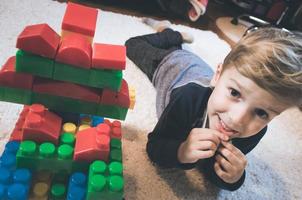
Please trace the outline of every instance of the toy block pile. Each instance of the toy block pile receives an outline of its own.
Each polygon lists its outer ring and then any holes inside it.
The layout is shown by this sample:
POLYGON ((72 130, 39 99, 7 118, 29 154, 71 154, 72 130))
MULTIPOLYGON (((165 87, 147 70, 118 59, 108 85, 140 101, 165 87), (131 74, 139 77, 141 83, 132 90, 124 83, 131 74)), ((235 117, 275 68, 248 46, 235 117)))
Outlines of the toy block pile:
POLYGON ((27 26, 17 38, 17 55, 9 58, 0 71, 0 100, 23 104, 25 104, 20 114, 3 153, 0 158, 0 200, 98 200, 102 199, 111 200, 123 200, 124 185, 122 156, 122 137, 121 122, 116 120, 110 121, 104 117, 124 120, 129 108, 133 108, 135 101, 135 92, 122 77, 122 72, 125 68, 126 51, 124 46, 92 43, 94 35, 98 10, 68 2, 62 25, 62 32, 60 36, 46 24, 42 24, 27 26))
POLYGON ((18 37, 16 45, 18 49, 16 55, 9 58, 0 71, 0 100, 30 105, 36 103, 40 103, 51 109, 67 112, 81 113, 95 115, 117 119, 124 120, 127 114, 128 108, 133 108, 135 100, 135 93, 133 89, 129 89, 127 82, 123 79, 122 72, 125 68, 126 62, 126 46, 96 43, 92 43, 95 32, 98 10, 86 7, 72 3, 68 3, 62 24, 62 37, 58 34, 50 27, 46 24, 39 24, 27 26, 18 37))

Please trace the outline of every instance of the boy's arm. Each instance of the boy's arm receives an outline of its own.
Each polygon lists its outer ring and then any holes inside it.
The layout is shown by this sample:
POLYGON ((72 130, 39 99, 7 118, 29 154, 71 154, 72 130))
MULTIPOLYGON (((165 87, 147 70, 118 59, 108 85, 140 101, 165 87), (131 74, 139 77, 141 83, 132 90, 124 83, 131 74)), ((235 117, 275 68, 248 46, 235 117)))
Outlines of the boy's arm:
MULTIPOLYGON (((212 183, 221 188, 224 189, 233 191, 238 189, 244 182, 246 173, 244 170, 244 172, 240 179, 236 182, 231 184, 225 182, 219 177, 217 175, 214 170, 215 158, 212 157, 203 161, 200 161, 203 171, 204 169, 205 175, 212 183)), ((232 140, 232 144, 236 147, 243 153, 246 155, 248 153, 256 146, 264 135, 267 129, 267 127, 263 129, 257 134, 251 137, 247 138, 236 138, 232 140)))
POLYGON ((200 109, 206 106, 207 98, 203 98, 209 95, 210 90, 205 88, 203 89, 196 84, 190 83, 186 85, 174 90, 171 95, 170 101, 160 117, 153 131, 148 135, 147 152, 150 159, 154 162, 161 167, 169 168, 176 167, 185 169, 189 169, 194 167, 196 163, 188 164, 183 164, 178 161, 177 155, 178 149, 181 143, 185 141, 192 128, 193 121, 194 122, 202 112, 203 113, 200 109))

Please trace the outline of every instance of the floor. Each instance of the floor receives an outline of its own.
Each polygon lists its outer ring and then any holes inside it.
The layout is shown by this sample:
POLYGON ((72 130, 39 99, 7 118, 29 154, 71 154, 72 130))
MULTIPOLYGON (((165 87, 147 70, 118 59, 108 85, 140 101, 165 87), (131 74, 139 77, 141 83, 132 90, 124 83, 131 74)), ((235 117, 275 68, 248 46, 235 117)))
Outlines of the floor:
MULTIPOLYGON (((232 46, 234 45, 234 41, 227 35, 228 30, 221 30, 221 28, 217 26, 216 21, 219 17, 226 17, 224 16, 234 17, 241 14, 243 12, 230 3, 221 3, 228 1, 214 0, 210 0, 205 15, 195 22, 192 22, 187 19, 182 19, 162 12, 157 5, 153 1, 147 0, 104 0, 100 1, 94 0, 73 0, 73 1, 84 5, 88 5, 94 7, 107 11, 135 16, 140 17, 151 17, 160 20, 167 19, 176 24, 180 24, 199 29, 204 30, 210 30, 218 34, 219 37, 225 40, 232 46)), ((63 2, 65 0, 60 0, 63 2)))

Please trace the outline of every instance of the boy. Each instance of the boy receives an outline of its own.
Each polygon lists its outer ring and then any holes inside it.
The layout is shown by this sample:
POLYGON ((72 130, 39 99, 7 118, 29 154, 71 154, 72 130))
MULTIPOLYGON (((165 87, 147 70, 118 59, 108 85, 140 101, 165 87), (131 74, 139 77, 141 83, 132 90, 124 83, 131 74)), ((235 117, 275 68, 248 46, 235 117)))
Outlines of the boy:
POLYGON ((191 169, 198 163, 202 168, 209 180, 219 187, 228 190, 236 190, 243 184, 245 177, 245 169, 247 162, 245 155, 255 147, 266 132, 267 124, 275 117, 288 108, 295 106, 302 107, 302 33, 295 34, 274 28, 263 28, 250 33, 243 37, 227 56, 214 74, 206 63, 192 53, 181 49, 181 43, 186 42, 192 42, 193 38, 185 33, 180 33, 167 28, 171 24, 167 21, 160 22, 150 19, 144 19, 145 23, 153 27, 158 33, 135 37, 126 41, 127 55, 151 80, 157 91, 156 106, 159 119, 153 131, 148 135, 147 152, 150 159, 161 167, 169 168, 176 167, 184 169, 191 169))

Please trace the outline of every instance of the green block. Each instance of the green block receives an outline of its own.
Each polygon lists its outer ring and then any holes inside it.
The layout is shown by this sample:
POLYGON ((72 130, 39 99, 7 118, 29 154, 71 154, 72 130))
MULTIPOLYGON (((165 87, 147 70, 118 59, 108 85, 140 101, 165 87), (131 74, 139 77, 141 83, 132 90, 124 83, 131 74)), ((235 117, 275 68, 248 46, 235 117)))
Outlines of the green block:
POLYGON ((14 103, 25 104, 31 104, 32 100, 32 92, 29 90, 14 88, 4 87, 0 87, 0 99, 1 101, 5 101, 14 103))
POLYGON ((39 145, 33 141, 28 140, 21 142, 19 149, 16 156, 17 162, 17 168, 27 168, 34 171, 41 170, 48 170, 53 173, 65 171, 68 173, 72 173, 73 157, 73 153, 74 149, 71 146, 64 144, 57 147, 53 144, 48 142, 39 145))
POLYGON ((122 147, 122 143, 120 139, 112 138, 110 141, 110 149, 121 149, 122 147))
POLYGON ((24 72, 43 77, 51 78, 53 77, 54 65, 54 60, 29 53, 22 50, 18 50, 16 54, 16 64, 15 69, 16 67, 16 72, 24 72))
POLYGON ((89 69, 77 67, 63 63, 55 62, 53 78, 54 79, 56 80, 67 81, 92 87, 101 88, 107 88, 111 89, 115 91, 119 91, 122 81, 122 71, 120 70, 107 70, 93 69, 89 69))
POLYGON ((98 108, 97 115, 99 116, 103 116, 116 119, 125 120, 127 114, 128 108, 126 108, 114 105, 99 105, 98 108))
POLYGON ((51 109, 57 110, 60 111, 76 113, 91 114, 96 115, 97 111, 98 104, 90 102, 84 102, 79 100, 66 97, 54 96, 46 94, 38 93, 33 93, 32 96, 32 103, 40 103, 51 109))
POLYGON ((124 181, 122 173, 123 169, 121 163, 117 162, 110 163, 108 167, 103 161, 94 161, 90 166, 89 168, 88 187, 87 193, 86 200, 97 200, 101 199, 112 200, 116 200, 123 199, 124 181))
POLYGON ((122 150, 120 149, 111 149, 109 157, 110 162, 115 162, 113 161, 122 162, 122 150))
POLYGON ((64 200, 67 192, 67 189, 64 184, 58 183, 51 185, 50 196, 50 198, 48 199, 53 200, 64 200))
POLYGON ((121 86, 123 74, 122 75, 122 71, 113 70, 109 70, 91 69, 90 81, 90 85, 94 87, 101 88, 108 88, 115 91, 119 91, 121 86))
POLYGON ((78 67, 74 67, 70 65, 57 62, 55 62, 54 72, 53 77, 53 79, 58 80, 70 82, 80 84, 89 86, 90 72, 90 70, 88 69, 78 67))

